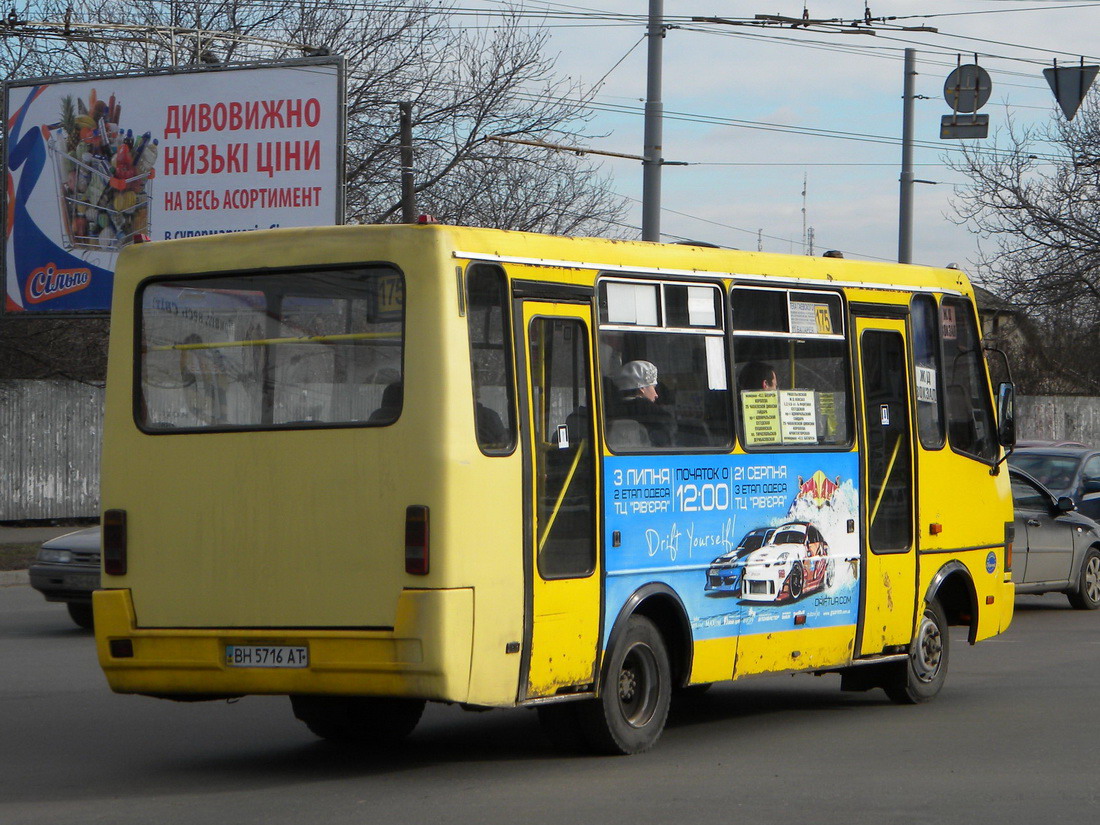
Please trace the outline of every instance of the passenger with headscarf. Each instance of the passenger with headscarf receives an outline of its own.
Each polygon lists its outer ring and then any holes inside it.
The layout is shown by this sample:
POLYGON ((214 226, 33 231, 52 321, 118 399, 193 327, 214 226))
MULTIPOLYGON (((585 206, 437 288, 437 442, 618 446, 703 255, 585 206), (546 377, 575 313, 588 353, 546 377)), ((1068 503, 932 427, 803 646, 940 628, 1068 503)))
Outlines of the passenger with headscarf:
POLYGON ((643 427, 648 436, 650 446, 665 447, 671 445, 674 422, 671 413, 664 407, 657 404, 658 392, 657 388, 658 374, 656 366, 649 361, 635 360, 623 364, 613 377, 615 387, 621 394, 616 417, 619 421, 635 421, 643 427))

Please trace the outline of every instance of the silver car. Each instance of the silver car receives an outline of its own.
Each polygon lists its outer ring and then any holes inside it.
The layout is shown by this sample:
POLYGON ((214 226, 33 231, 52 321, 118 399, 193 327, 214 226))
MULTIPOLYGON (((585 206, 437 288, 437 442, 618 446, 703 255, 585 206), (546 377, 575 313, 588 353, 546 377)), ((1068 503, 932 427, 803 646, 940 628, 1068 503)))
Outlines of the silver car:
POLYGON ((95 526, 63 535, 43 543, 37 555, 36 561, 29 569, 30 584, 42 593, 47 601, 64 602, 73 621, 81 628, 89 629, 93 627, 92 592, 100 587, 100 526, 95 526))
POLYGON ((1076 511, 1075 501, 1067 496, 1056 497, 1033 477, 1017 469, 1010 469, 1010 477, 1014 500, 1015 530, 1012 577, 1018 593, 1064 592, 1075 609, 1093 610, 1100 606, 1100 524, 1076 511))

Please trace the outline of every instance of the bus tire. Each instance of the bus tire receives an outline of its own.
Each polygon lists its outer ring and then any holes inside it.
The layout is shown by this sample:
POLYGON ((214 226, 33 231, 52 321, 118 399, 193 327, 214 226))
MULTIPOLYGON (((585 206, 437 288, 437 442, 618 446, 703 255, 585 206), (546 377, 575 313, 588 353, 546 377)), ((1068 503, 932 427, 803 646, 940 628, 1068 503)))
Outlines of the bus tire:
POLYGON ((663 638, 654 623, 644 616, 632 615, 610 654, 603 684, 598 699, 577 706, 578 717, 587 743, 596 751, 611 754, 634 754, 646 751, 656 743, 666 723, 671 697, 671 670, 668 652, 663 638))
POLYGON ((375 745, 393 744, 407 737, 418 723, 426 704, 424 700, 397 698, 294 695, 290 697, 294 714, 309 730, 322 739, 342 744, 375 745))
POLYGON ((1100 607, 1100 552, 1094 547, 1087 550, 1082 563, 1077 587, 1066 594, 1072 607, 1081 610, 1094 610, 1100 607))
POLYGON ((917 704, 929 701, 936 696, 944 684, 948 670, 949 646, 948 623, 942 608, 937 599, 933 599, 926 604, 906 661, 891 668, 884 681, 883 687, 890 699, 898 704, 917 704))

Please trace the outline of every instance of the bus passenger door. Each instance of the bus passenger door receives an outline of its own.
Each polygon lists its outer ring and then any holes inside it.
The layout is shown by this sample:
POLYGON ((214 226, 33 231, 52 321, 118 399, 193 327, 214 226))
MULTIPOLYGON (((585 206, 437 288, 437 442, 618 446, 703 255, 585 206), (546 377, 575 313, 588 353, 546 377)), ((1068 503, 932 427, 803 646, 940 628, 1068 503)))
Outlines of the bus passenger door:
POLYGON ((600 608, 600 575, 597 549, 598 481, 594 423, 593 371, 588 306, 525 301, 522 305, 523 336, 526 373, 526 432, 523 439, 527 450, 526 519, 527 620, 525 625, 526 685, 523 697, 536 698, 588 687, 595 682, 600 608))
POLYGON ((862 619, 858 654, 876 654, 893 645, 908 645, 913 635, 916 597, 917 569, 914 535, 913 453, 905 330, 904 320, 856 317, 855 321, 860 369, 862 494, 864 559, 862 619))

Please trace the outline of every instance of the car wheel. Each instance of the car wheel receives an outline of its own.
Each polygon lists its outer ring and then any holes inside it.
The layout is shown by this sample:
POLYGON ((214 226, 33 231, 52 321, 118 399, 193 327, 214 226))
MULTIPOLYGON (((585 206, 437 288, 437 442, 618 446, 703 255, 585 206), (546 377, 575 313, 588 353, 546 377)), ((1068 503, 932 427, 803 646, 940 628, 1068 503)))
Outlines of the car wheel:
POLYGON ((71 619, 79 627, 85 629, 93 629, 94 625, 94 617, 92 604, 68 602, 66 606, 71 619))
POLYGON ((577 705, 578 718, 588 744, 597 751, 612 754, 635 754, 649 749, 658 739, 666 723, 671 697, 671 676, 668 652, 660 632, 650 620, 641 616, 631 616, 622 635, 611 652, 604 682, 598 699, 577 705))
POLYGON ((1100 607, 1100 552, 1095 548, 1089 548, 1083 559, 1077 587, 1072 591, 1068 592, 1067 596, 1072 607, 1085 610, 1094 610, 1100 607))
POLYGON ((929 701, 937 695, 945 681, 948 667, 949 641, 947 619, 937 599, 926 604, 906 661, 891 666, 884 680, 883 687, 890 699, 899 704, 916 704, 929 701))
POLYGON ((793 566, 786 582, 789 596, 792 600, 798 598, 802 595, 804 584, 804 578, 802 565, 796 562, 793 566))
POLYGON ((824 580, 824 588, 828 590, 833 588, 835 581, 835 562, 833 559, 829 559, 826 564, 826 570, 824 580))
POLYGON ((294 695, 290 697, 294 715, 308 727, 311 732, 324 739, 343 744, 368 745, 381 745, 392 744, 407 737, 418 723, 426 704, 424 700, 392 698, 294 695))

